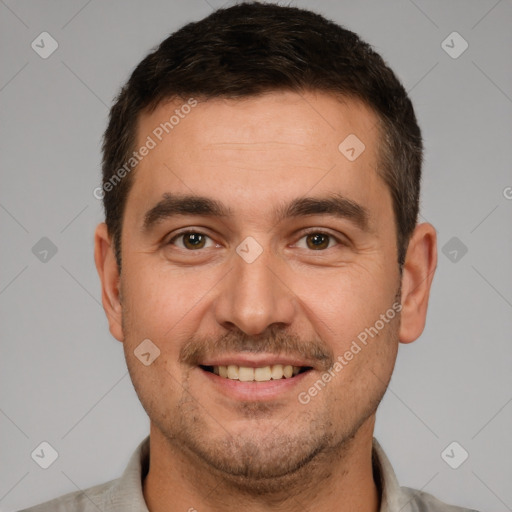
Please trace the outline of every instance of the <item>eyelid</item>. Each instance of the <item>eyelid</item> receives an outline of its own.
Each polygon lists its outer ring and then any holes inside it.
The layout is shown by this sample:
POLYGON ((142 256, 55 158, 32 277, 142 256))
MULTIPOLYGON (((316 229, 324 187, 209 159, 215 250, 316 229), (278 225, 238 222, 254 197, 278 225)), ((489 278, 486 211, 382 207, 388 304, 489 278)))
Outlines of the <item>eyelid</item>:
MULTIPOLYGON (((177 245, 173 242, 180 237, 189 234, 198 234, 205 237, 209 238, 215 245, 218 245, 213 239, 212 237, 200 229, 196 229, 188 227, 189 228, 183 228, 183 230, 173 233, 171 237, 164 241, 164 245, 177 245)), ((192 252, 197 252, 195 251, 189 251, 192 252)), ((198 249, 198 251, 200 250, 202 249, 198 249)), ((181 247, 178 248, 182 249, 181 247)))
MULTIPOLYGON (((319 234, 327 236, 335 240, 338 245, 347 246, 349 245, 349 240, 345 237, 338 235, 332 233, 324 228, 310 228, 299 232, 298 240, 300 240, 306 236, 313 234, 319 234)), ((317 252, 322 252, 321 250, 317 252)), ((294 245, 297 243, 296 241, 294 245)), ((328 247, 331 248, 333 247, 328 247)))
MULTIPOLYGON (((299 232, 298 240, 300 240, 306 236, 313 234, 319 234, 327 236, 335 240, 337 244, 345 246, 349 245, 349 241, 338 235, 332 233, 324 228, 308 228, 299 232)), ((204 228, 198 229, 187 227, 173 234, 163 245, 177 245, 173 242, 180 237, 192 233, 204 236, 208 238, 218 246, 219 244, 208 234, 203 231, 204 228)), ((197 251, 189 251, 193 253, 197 251)), ((292 245, 295 246, 297 242, 292 245)), ((199 252, 202 249, 198 249, 199 252)))

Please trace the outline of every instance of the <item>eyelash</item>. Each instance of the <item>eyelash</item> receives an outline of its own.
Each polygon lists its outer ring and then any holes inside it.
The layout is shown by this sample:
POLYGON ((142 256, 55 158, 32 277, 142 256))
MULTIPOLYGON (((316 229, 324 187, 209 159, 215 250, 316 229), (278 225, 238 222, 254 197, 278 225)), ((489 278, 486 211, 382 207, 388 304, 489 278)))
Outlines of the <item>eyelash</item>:
MULTIPOLYGON (((181 237, 191 234, 196 234, 204 236, 212 240, 212 238, 208 235, 198 230, 189 230, 178 233, 174 236, 168 241, 166 245, 174 245, 174 241, 181 237)), ((190 252, 196 252, 200 250, 195 251, 191 250, 188 250, 190 252)), ((184 250, 187 250, 186 247, 184 250)))
MULTIPOLYGON (((320 230, 316 230, 314 229, 309 231, 303 232, 299 240, 309 235, 316 234, 322 235, 328 237, 333 240, 336 241, 337 245, 344 246, 348 245, 342 240, 336 236, 328 232, 320 230)), ((328 247, 329 249, 333 247, 328 247)))
MULTIPOLYGON (((307 236, 316 234, 325 236, 336 241, 337 245, 345 246, 349 245, 332 234, 321 230, 317 230, 313 229, 302 233, 301 237, 298 239, 301 240, 307 236)), ((168 241, 166 245, 174 245, 174 242, 179 238, 191 234, 196 234, 204 236, 212 240, 210 236, 198 230, 188 230, 179 233, 175 235, 168 241)), ((325 249, 321 249, 317 251, 311 250, 313 252, 323 252, 334 247, 328 247, 325 249)), ((191 252, 198 252, 202 249, 190 250, 185 248, 179 248, 191 252)))

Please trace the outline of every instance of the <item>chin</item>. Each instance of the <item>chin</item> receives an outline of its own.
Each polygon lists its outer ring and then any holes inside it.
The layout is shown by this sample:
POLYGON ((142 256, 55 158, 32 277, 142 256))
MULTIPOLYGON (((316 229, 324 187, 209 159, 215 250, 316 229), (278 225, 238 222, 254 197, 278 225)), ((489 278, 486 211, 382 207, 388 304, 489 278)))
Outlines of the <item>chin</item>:
POLYGON ((302 415, 300 423, 290 429, 290 418, 281 418, 275 421, 244 420, 224 427, 216 422, 211 423, 196 415, 193 422, 186 421, 185 416, 180 417, 186 424, 171 436, 166 436, 173 445, 193 457, 205 470, 215 473, 216 477, 239 490, 249 494, 275 493, 297 481, 304 480, 304 473, 310 471, 310 467, 321 454, 329 452, 334 442, 328 433, 331 429, 306 415, 302 415))
POLYGON ((240 438, 231 438, 220 445, 195 447, 196 455, 224 480, 239 490, 248 494, 273 494, 293 484, 294 481, 304 481, 303 473, 310 470, 310 466, 318 455, 328 448, 329 444, 327 439, 282 438, 270 440, 266 438, 258 440, 256 436, 244 436, 240 438))

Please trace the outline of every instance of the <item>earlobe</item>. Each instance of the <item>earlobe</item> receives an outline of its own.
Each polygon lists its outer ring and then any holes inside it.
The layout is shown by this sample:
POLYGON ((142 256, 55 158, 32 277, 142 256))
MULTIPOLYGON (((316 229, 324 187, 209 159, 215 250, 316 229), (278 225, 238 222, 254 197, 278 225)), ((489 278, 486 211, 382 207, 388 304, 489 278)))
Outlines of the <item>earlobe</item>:
POLYGON ((96 267, 100 278, 102 290, 102 302, 109 324, 111 334, 118 340, 122 342, 124 339, 124 334, 122 328, 122 307, 120 295, 120 280, 119 271, 112 242, 105 223, 100 223, 96 229, 95 236, 95 249, 94 254, 96 267))
POLYGON ((436 231, 432 225, 427 223, 417 225, 410 239, 403 269, 401 298, 402 304, 401 319, 399 337, 401 343, 409 343, 417 339, 423 331, 425 324, 430 291, 437 263, 436 231))

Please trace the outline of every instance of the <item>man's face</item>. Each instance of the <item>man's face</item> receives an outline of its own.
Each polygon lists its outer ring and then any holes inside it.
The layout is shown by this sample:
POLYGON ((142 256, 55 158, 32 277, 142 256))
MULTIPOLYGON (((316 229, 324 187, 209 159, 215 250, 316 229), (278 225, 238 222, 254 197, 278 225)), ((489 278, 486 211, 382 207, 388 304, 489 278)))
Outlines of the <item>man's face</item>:
POLYGON ((213 100, 197 104, 160 142, 151 133, 184 103, 177 100, 140 118, 137 148, 150 136, 158 143, 138 165, 126 204, 121 245, 123 262, 121 280, 122 328, 114 329, 124 344, 127 363, 136 391, 153 424, 173 447, 227 474, 269 478, 292 473, 307 462, 345 444, 360 427, 371 424, 392 372, 397 352, 399 315, 385 315, 397 299, 400 283, 396 244, 396 230, 389 190, 377 173, 378 133, 375 114, 358 102, 349 99, 344 103, 327 94, 276 93, 240 100, 213 100), (146 338, 159 348, 161 355, 146 367, 133 353, 146 338), (198 202, 178 205, 183 196, 195 196, 213 201, 223 213, 198 202), (282 373, 279 365, 300 367, 298 375, 268 380, 273 371, 276 378, 282 373), (338 145, 353 133, 366 147, 354 161, 360 147, 338 145), (340 363, 329 378, 324 375, 336 360, 340 363), (228 374, 247 381, 221 376, 229 365, 228 374), (363 345, 365 328, 373 333, 363 345))

